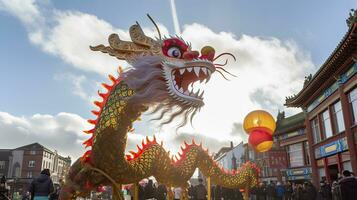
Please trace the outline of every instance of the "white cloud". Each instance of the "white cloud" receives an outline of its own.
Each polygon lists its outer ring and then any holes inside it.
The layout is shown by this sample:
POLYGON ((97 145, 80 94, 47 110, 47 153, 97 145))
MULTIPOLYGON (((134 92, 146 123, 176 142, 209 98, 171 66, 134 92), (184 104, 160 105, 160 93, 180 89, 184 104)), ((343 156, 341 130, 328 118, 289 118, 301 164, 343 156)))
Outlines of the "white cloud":
POLYGON ((81 131, 83 130, 87 130, 91 127, 83 118, 76 114, 62 112, 56 115, 40 114, 36 114, 27 117, 23 116, 19 117, 6 112, 0 112, 0 129, 2 130, 0 133, 0 146, 3 148, 16 148, 20 146, 32 143, 37 142, 53 150, 57 150, 64 156, 70 155, 73 158, 77 158, 85 151, 81 144, 88 136, 81 131))
POLYGON ((30 25, 35 23, 39 23, 40 20, 42 20, 41 14, 39 10, 38 6, 35 2, 35 0, 1 0, 0 3, 0 10, 5 10, 12 15, 16 17, 20 20, 27 25, 30 25))

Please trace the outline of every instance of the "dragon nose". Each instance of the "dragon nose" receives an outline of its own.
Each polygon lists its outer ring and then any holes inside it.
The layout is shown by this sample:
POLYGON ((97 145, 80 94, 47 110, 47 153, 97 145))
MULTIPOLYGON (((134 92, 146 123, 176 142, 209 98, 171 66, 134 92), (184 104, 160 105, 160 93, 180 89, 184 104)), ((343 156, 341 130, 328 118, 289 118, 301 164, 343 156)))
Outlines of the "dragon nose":
POLYGON ((215 49, 213 47, 209 46, 206 46, 202 48, 201 51, 201 57, 199 58, 205 59, 209 59, 207 60, 213 61, 215 54, 215 49))
POLYGON ((199 52, 197 51, 188 51, 183 54, 183 59, 190 60, 197 58, 198 58, 199 54, 199 52))

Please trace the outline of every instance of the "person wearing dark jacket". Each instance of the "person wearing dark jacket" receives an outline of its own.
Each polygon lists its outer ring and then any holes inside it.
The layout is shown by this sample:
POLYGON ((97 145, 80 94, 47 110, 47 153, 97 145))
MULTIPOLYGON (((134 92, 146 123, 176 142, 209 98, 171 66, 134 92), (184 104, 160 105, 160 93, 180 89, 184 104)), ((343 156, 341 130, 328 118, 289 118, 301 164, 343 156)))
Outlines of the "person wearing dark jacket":
POLYGON ((317 192, 315 187, 309 182, 304 182, 303 187, 302 196, 302 200, 315 200, 317 195, 317 192))
POLYGON ((322 199, 327 200, 332 200, 332 190, 330 186, 327 182, 323 180, 323 181, 320 182, 320 189, 319 193, 322 198, 322 199))
POLYGON ((344 178, 339 181, 340 185, 341 195, 343 200, 355 200, 357 197, 357 181, 355 177, 350 174, 352 173, 347 170, 346 169, 343 173, 344 178))
POLYGON ((144 191, 145 195, 145 199, 153 199, 155 196, 155 189, 153 184, 153 180, 149 179, 148 184, 145 186, 144 191))
POLYGON ((207 191, 205 186, 203 184, 203 180, 201 179, 199 179, 199 183, 195 188, 196 194, 196 198, 199 200, 205 200, 207 199, 206 194, 207 196, 207 191))
POLYGON ((49 199, 49 195, 54 191, 53 183, 50 177, 50 173, 49 169, 46 169, 42 170, 39 176, 32 181, 29 188, 29 192, 31 193, 32 200, 47 200, 49 199))
POLYGON ((166 200, 167 193, 167 189, 165 185, 161 184, 160 183, 157 189, 157 193, 156 198, 158 200, 166 200))
POLYGON ((7 200, 9 199, 8 195, 9 197, 9 192, 7 188, 6 187, 6 177, 4 176, 2 176, 0 180, 0 200, 7 200))

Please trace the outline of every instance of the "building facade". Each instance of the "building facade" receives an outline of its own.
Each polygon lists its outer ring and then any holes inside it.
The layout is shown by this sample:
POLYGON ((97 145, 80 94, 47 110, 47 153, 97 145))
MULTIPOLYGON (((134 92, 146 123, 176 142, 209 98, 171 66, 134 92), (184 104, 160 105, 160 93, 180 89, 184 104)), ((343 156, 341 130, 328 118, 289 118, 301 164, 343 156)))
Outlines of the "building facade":
POLYGON ((278 146, 285 149, 287 161, 287 168, 281 171, 284 177, 285 175, 285 180, 295 182, 299 182, 301 183, 307 180, 311 180, 311 170, 309 149, 304 122, 305 122, 305 116, 303 112, 297 114, 292 116, 286 117, 284 112, 279 112, 277 119, 277 127, 274 136, 274 138, 278 146))
POLYGON ((55 184, 59 184, 60 180, 65 178, 65 175, 68 171, 71 164, 71 157, 64 157, 58 154, 57 151, 52 151, 42 145, 38 143, 34 143, 25 146, 19 147, 15 149, 6 149, 0 150, 0 175, 6 176, 8 180, 8 184, 11 188, 11 193, 17 192, 21 192, 26 189, 33 178, 38 176, 43 169, 49 169, 51 173, 51 177, 54 183, 55 184))
POLYGON ((349 170, 357 173, 356 147, 357 129, 357 65, 357 12, 353 11, 347 21, 348 27, 348 31, 329 57, 315 74, 306 77, 302 90, 297 94, 286 99, 285 105, 291 107, 299 107, 303 109, 304 113, 304 121, 311 162, 312 179, 315 186, 319 186, 319 181, 325 178, 330 182, 336 180, 343 170, 349 170))

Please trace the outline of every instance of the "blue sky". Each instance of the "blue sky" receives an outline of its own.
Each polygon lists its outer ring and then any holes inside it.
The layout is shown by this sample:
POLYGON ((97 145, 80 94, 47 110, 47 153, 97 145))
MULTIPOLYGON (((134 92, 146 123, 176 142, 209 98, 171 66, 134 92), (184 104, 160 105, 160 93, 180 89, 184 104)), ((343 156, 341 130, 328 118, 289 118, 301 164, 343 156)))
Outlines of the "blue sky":
MULTIPOLYGON (((82 69, 88 65, 62 54, 60 51, 76 47, 76 42, 59 47, 47 46, 59 43, 48 40, 31 40, 31 34, 40 29, 45 35, 53 32, 62 19, 68 18, 66 27, 70 27, 70 16, 81 17, 85 15, 91 16, 89 23, 93 21, 103 24, 108 23, 112 29, 127 31, 129 27, 137 21, 144 27, 153 28, 146 16, 147 12, 169 32, 174 33, 169 0, 132 1, 128 0, 122 1, 79 1, 67 0, 55 1, 47 0, 43 1, 25 0, 18 4, 16 0, 0 1, 0 43, 0 82, 2 90, 0 96, 0 110, 4 115, 0 118, 0 122, 9 132, 0 131, 1 137, 11 133, 17 127, 16 120, 23 120, 30 124, 36 114, 57 118, 59 113, 68 113, 77 115, 84 119, 91 117, 90 111, 93 107, 89 102, 99 88, 96 83, 107 80, 102 73, 91 69, 82 69)), ((288 1, 278 0, 274 1, 240 0, 202 1, 176 0, 177 13, 183 35, 201 45, 200 35, 212 31, 208 37, 202 36, 204 42, 219 45, 218 41, 232 41, 243 47, 238 52, 246 52, 248 56, 238 54, 237 68, 232 66, 232 70, 242 74, 258 73, 267 69, 282 75, 271 78, 272 83, 268 82, 259 84, 245 95, 250 99, 238 101, 238 106, 246 106, 250 109, 264 108, 276 115, 277 110, 282 108, 283 98, 299 90, 302 85, 303 76, 316 70, 332 52, 347 30, 346 19, 351 8, 357 8, 357 1, 288 1), (285 77, 283 73, 291 73, 295 73, 291 76, 295 85, 276 94, 272 93, 279 83, 273 80, 285 77), (270 59, 275 52, 294 57, 285 63, 284 58, 270 59), (271 63, 261 69, 255 69, 254 63, 266 63, 271 63), (276 61, 283 68, 270 68, 276 61), (255 96, 259 93, 268 93, 272 96, 255 96), (261 85, 271 85, 271 88, 266 88, 261 85), (201 32, 196 30, 210 30, 201 32), (238 61, 242 55, 242 62, 238 61), (221 34, 223 31, 229 35, 221 34)), ((230 119, 229 124, 239 123, 247 111, 237 109, 230 119)), ((220 104, 208 103, 213 108, 205 114, 219 112, 220 104)), ((237 136, 230 133, 231 127, 224 129, 228 138, 237 136)), ((83 28, 81 34, 85 36, 93 34, 90 30, 83 28)), ((219 48, 232 50, 236 47, 226 44, 219 48)), ((70 37, 65 30, 55 36, 70 37)), ((87 24, 80 22, 85 18, 79 18, 78 28, 87 24)), ((240 79, 251 81, 254 77, 245 76, 240 79)), ((47 142, 55 148, 60 148, 59 145, 52 145, 52 138, 47 142)), ((116 61, 109 60, 102 63, 110 65, 116 61)), ((215 139, 214 133, 205 135, 215 139)), ((32 125, 24 125, 26 129, 31 129, 32 125)), ((238 89, 233 93, 240 93, 240 88, 231 86, 238 89)), ((144 122, 138 129, 147 127, 144 122)), ((79 33, 75 31, 67 31, 71 34, 79 33)), ((83 55, 76 59, 87 59, 83 55)), ((115 65, 102 67, 115 68, 115 65)), ((69 154, 78 155, 72 150, 69 154)), ((81 40, 77 45, 83 45, 81 40)), ((96 33, 101 30, 92 30, 96 33)), ((106 41, 106 36, 101 39, 106 41)))

